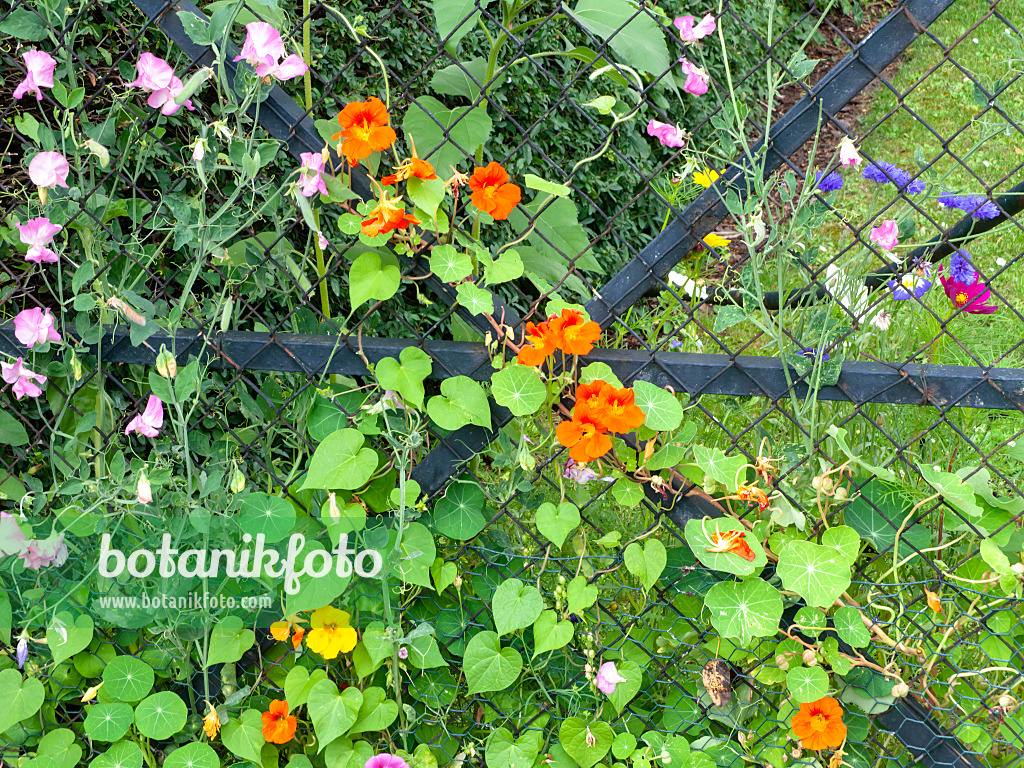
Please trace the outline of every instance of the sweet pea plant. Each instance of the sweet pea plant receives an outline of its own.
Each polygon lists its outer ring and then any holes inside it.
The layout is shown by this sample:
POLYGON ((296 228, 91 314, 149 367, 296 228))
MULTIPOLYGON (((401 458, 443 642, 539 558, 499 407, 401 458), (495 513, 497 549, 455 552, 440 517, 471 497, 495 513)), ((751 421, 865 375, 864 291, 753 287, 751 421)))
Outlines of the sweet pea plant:
MULTIPOLYGON (((729 456, 709 436, 696 403, 640 376, 627 387, 608 364, 587 361, 605 334, 559 287, 573 279, 566 265, 539 274, 552 245, 585 237, 568 187, 488 161, 489 121, 470 123, 460 141, 478 149, 476 163, 437 161, 457 157, 411 105, 402 120, 403 151, 388 103, 362 95, 319 124, 326 146, 290 164, 245 116, 274 83, 308 76, 308 65, 268 22, 248 22, 233 89, 222 76, 237 5, 226 4, 205 25, 185 13, 186 29, 218 53, 214 65, 181 80, 165 58, 143 52, 115 108, 123 116, 150 116, 192 161, 181 169, 197 194, 169 193, 134 257, 152 268, 171 270, 160 248, 170 244, 191 257, 178 304, 147 300, 143 271, 121 262, 79 213, 134 220, 135 208, 105 187, 104 214, 76 193, 100 166, 126 167, 128 143, 103 126, 47 125, 21 115, 32 194, 3 236, 40 286, 36 304, 10 312, 21 353, 1 363, 8 398, 0 415, 0 442, 15 471, 4 483, 0 527, 5 655, 0 660, 0 687, 11 704, 0 716, 5 761, 68 768, 203 768, 239 764, 296 768, 420 768, 484 762, 490 767, 722 768, 748 762, 780 768, 794 761, 868 768, 870 719, 908 696, 949 705, 974 681, 944 649, 962 624, 985 622, 1020 598, 1024 562, 1014 521, 1024 506, 994 493, 985 470, 917 464, 926 492, 882 461, 870 463, 845 427, 825 429, 817 469, 790 445, 768 438, 729 456), (271 247, 306 293, 305 270, 317 272, 323 316, 333 314, 326 255, 346 239, 347 311, 334 318, 347 327, 364 304, 398 303, 417 280, 402 271, 400 259, 425 261, 430 275, 451 288, 461 309, 488 324, 489 382, 458 375, 433 384, 436 362, 417 346, 367 365, 365 380, 323 376, 314 388, 292 375, 262 377, 260 399, 242 391, 225 403, 226 373, 170 350, 119 375, 91 347, 121 322, 137 345, 162 326, 173 332, 199 317, 232 329, 240 291, 281 299, 248 260, 251 249, 271 247), (432 444, 466 426, 491 428, 494 402, 514 418, 439 497, 429 498, 412 475, 432 444), (936 575, 923 571, 921 553, 950 547, 916 519, 918 511, 941 498, 954 509, 946 528, 981 553, 936 575), (526 275, 546 293, 521 335, 504 323, 502 288, 526 275), (305 573, 228 574, 248 550, 242 538, 306 564, 305 573), (350 544, 381 555, 379 572, 315 566, 350 544), (125 553, 173 548, 177 570, 129 553, 119 574, 96 555, 101 539, 125 553), (674 532, 664 513, 694 494, 713 510, 674 532), (290 217, 307 225, 306 246, 252 228, 290 217), (874 602, 876 591, 892 590, 899 606, 880 622, 874 602), (374 198, 358 202, 349 182, 361 172, 374 198), (277 163, 288 179, 283 189, 259 173, 277 163), (230 568, 217 570, 205 552, 231 552, 230 568), (956 590, 955 583, 992 586, 993 594, 956 590), (53 425, 41 442, 24 425, 53 425)), ((39 49, 26 51, 16 99, 61 87, 61 103, 75 100, 75 73, 39 49)), ((979 312, 989 298, 964 253, 942 278, 954 306, 979 312)), ((1016 695, 1007 685, 999 723, 962 721, 959 735, 982 749, 1015 723, 1016 695)), ((722 27, 712 13, 663 20, 691 47, 722 27)), ((709 79, 695 46, 678 64, 686 98, 706 96, 709 79)), ((688 139, 678 127, 652 120, 645 131, 667 148, 682 149, 688 139)), ((930 265, 916 265, 889 288, 913 294, 933 277, 930 265)), ((892 251, 900 230, 882 221, 871 240, 892 251)), ((900 184, 899 169, 879 165, 866 180, 900 184)), ((709 188, 719 175, 706 166, 695 179, 709 188)), ((530 4, 501 4, 510 22, 530 4)), ((856 148, 842 146, 842 164, 856 165, 856 148)))

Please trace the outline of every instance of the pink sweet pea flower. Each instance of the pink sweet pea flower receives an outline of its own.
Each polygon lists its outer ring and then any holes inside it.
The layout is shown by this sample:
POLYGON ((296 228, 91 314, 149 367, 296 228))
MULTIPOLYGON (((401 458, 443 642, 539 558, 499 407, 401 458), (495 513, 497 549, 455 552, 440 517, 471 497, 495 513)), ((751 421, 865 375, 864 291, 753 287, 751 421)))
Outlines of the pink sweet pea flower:
POLYGON ((51 243, 55 234, 62 230, 62 226, 51 223, 47 217, 39 217, 30 220, 24 224, 17 224, 19 231, 21 242, 30 246, 25 258, 26 261, 39 263, 46 262, 58 262, 58 256, 46 246, 51 243))
POLYGON ((64 534, 62 532, 43 540, 34 539, 27 542, 25 550, 19 554, 27 569, 38 570, 45 566, 55 565, 59 567, 67 561, 68 555, 68 550, 64 540, 64 534))
POLYGON ((125 429, 125 435, 135 432, 148 437, 156 437, 163 422, 164 413, 162 401, 156 395, 150 395, 144 411, 134 417, 125 429))
POLYGON ((176 77, 173 69, 165 60, 145 51, 140 57, 137 67, 137 79, 127 85, 131 87, 138 87, 150 93, 147 103, 151 108, 158 109, 165 115, 173 115, 183 106, 191 111, 195 111, 191 101, 186 99, 183 105, 177 104, 174 99, 184 88, 182 81, 176 77))
POLYGON ((0 376, 7 383, 13 385, 12 391, 18 400, 28 397, 37 397, 42 394, 42 390, 38 384, 44 384, 47 380, 45 376, 33 372, 24 365, 23 360, 20 356, 14 363, 0 363, 0 376))
POLYGON ((892 251, 898 244, 898 226, 895 220, 884 220, 881 226, 872 228, 870 235, 870 240, 876 243, 882 248, 887 251, 892 251))
POLYGON ((281 60, 285 55, 285 48, 279 32, 267 22, 252 22, 246 25, 247 35, 240 54, 233 61, 245 60, 252 66, 259 77, 274 77, 279 80, 286 80, 303 75, 309 68, 299 55, 293 54, 281 60))
POLYGON ((686 146, 687 142, 686 134, 679 127, 652 119, 647 126, 647 134, 658 139, 663 146, 675 148, 682 148, 686 146))
POLYGON ((613 694, 617 685, 627 681, 620 674, 616 668, 614 662, 609 661, 602 664, 598 670, 595 682, 598 689, 603 693, 609 696, 613 694))
POLYGON ((839 146, 839 150, 840 162, 844 167, 855 166, 861 162, 862 158, 852 140, 848 137, 844 137, 839 146))
POLYGON ((58 342, 62 339, 54 326, 54 317, 49 308, 43 310, 36 307, 22 311, 14 318, 15 335, 19 342, 30 348, 38 344, 49 342, 58 342))
POLYGON ((300 172, 301 194, 307 198, 319 192, 327 195, 327 189, 321 174, 325 169, 325 160, 322 153, 301 153, 302 166, 300 172))
POLYGON ((152 491, 150 483, 144 472, 141 472, 137 482, 137 498, 139 503, 148 504, 152 502, 152 491))
POLYGON ((709 76, 704 70, 689 62, 684 56, 678 59, 682 66, 682 71, 686 78, 684 86, 684 90, 694 95, 703 95, 708 92, 709 76))
POLYGON ((53 151, 45 151, 36 154, 29 163, 29 175, 32 182, 42 189, 48 189, 57 186, 68 188, 67 179, 70 169, 68 162, 61 153, 53 151))
POLYGON ((680 32, 680 36, 684 42, 693 43, 705 37, 713 32, 716 28, 715 17, 709 13, 694 27, 695 16, 689 15, 676 18, 673 23, 680 32))
POLYGON ((19 100, 29 93, 35 93, 37 100, 42 100, 41 87, 54 88, 54 73, 57 62, 51 55, 45 52, 33 49, 25 52, 22 55, 27 71, 26 77, 16 88, 13 94, 14 99, 19 100))

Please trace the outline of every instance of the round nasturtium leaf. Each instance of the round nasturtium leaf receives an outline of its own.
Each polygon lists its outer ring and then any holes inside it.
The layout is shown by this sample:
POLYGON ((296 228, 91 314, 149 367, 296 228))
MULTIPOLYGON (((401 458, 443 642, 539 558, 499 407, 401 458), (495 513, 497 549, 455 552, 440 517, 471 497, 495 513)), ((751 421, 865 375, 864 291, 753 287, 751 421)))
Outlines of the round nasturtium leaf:
POLYGON ((711 587, 705 597, 705 604, 710 612, 712 624, 724 638, 737 639, 745 646, 752 637, 770 637, 777 633, 783 610, 783 600, 778 590, 759 578, 753 578, 743 582, 720 582, 711 587))
POLYGON ((150 693, 155 680, 155 674, 151 666, 140 659, 130 656, 118 656, 109 663, 103 670, 102 677, 105 693, 123 702, 137 702, 150 693))
POLYGON ((851 584, 851 563, 847 560, 834 548, 803 541, 794 541, 787 545, 780 555, 777 572, 783 583, 785 589, 795 592, 806 600, 808 605, 818 607, 829 607, 851 584))
POLYGON ((805 667, 801 666, 790 670, 787 674, 786 682, 791 695, 797 703, 807 703, 815 701, 826 695, 829 685, 828 674, 820 667, 805 667))
POLYGON ((87 713, 84 725, 86 733, 94 740, 105 742, 115 742, 122 738, 131 726, 133 721, 134 712, 131 704, 119 703, 100 703, 88 707, 87 713))
POLYGON ((251 535, 255 541, 258 535, 262 534, 266 543, 272 544, 282 540, 292 531, 296 517, 295 508, 286 500, 278 496, 273 496, 260 492, 254 492, 246 496, 241 505, 239 516, 239 524, 242 531, 251 535))
POLYGON ((220 768, 220 761, 216 752, 210 745, 200 742, 193 742, 174 750, 166 759, 163 764, 164 768, 220 768))
POLYGON ((513 363, 493 375, 491 382, 493 395, 496 402, 510 411, 516 416, 528 416, 537 412, 544 403, 547 395, 544 385, 534 368, 513 363))
POLYGON ((138 704, 135 711, 135 724, 141 734, 149 738, 160 740, 165 740, 177 733, 184 727, 187 719, 187 709, 183 700, 175 693, 168 691, 163 691, 151 695, 138 704))
POLYGON ((741 577, 760 572, 767 563, 767 558, 761 543, 737 521, 731 518, 717 518, 713 519, 696 519, 688 521, 685 528, 685 539, 696 558, 704 565, 714 570, 730 573, 741 577), (744 534, 742 539, 754 554, 754 561, 746 560, 734 551, 714 552, 707 551, 721 545, 723 538, 714 534, 726 534, 730 532, 739 532, 744 534))
POLYGON ((636 404, 645 415, 644 426, 657 431, 669 432, 678 428, 682 420, 683 414, 682 406, 675 396, 662 387, 642 380, 638 380, 633 383, 636 404))
POLYGON ((143 757, 140 747, 132 741, 118 741, 90 762, 90 768, 141 768, 143 763, 143 757))
POLYGON ((443 498, 434 503, 433 526, 441 534, 457 541, 465 541, 471 539, 481 532, 486 525, 487 519, 483 511, 485 502, 485 494, 475 480, 459 480, 450 484, 443 498))

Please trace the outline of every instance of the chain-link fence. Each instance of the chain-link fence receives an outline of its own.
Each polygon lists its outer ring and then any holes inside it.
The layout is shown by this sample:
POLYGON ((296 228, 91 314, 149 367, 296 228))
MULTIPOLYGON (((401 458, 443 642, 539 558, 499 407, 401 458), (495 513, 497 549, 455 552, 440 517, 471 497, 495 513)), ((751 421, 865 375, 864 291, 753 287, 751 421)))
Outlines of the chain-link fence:
MULTIPOLYGON (((1024 9, 1014 0, 909 0, 899 3, 727 2, 712 10, 718 28, 696 45, 680 38, 672 17, 696 10, 621 1, 308 3, 17 0, 0 10, 3 45, 0 291, 5 322, 25 309, 54 309, 65 344, 34 361, 47 380, 43 397, 25 401, 11 380, 1 394, 0 489, 3 507, 90 533, 89 516, 122 508, 125 488, 142 468, 162 496, 167 523, 234 509, 243 490, 286 499, 300 520, 335 502, 301 484, 309 458, 336 429, 357 429, 385 469, 346 500, 366 511, 365 542, 394 518, 396 483, 412 494, 426 535, 401 550, 424 571, 393 592, 353 581, 344 594, 363 637, 394 601, 400 622, 432 624, 442 664, 413 666, 400 676, 401 720, 378 743, 428 745, 438 764, 482 760, 473 749, 508 731, 510 766, 587 761, 548 740, 587 715, 595 659, 613 654, 638 675, 604 715, 619 735, 642 736, 666 766, 692 752, 719 766, 818 762, 793 741, 779 688, 797 667, 814 690, 823 664, 836 674, 848 740, 831 764, 1018 765, 1024 745, 1020 595, 1024 386, 1021 313, 1024 9), (524 345, 527 326, 575 305, 601 326, 601 339, 583 361, 620 386, 646 381, 675 392, 686 416, 657 443, 651 434, 617 445, 626 473, 580 465, 492 400, 486 426, 417 417, 383 379, 380 361, 425 352, 424 397, 459 398, 442 384, 461 376, 483 383, 524 345), (869 618, 856 632, 789 591, 777 635, 721 631, 704 600, 728 575, 709 567, 687 524, 733 516, 777 554, 790 541, 819 541, 832 526, 850 526, 862 541, 841 604, 869 618), (457 674, 472 638, 491 629, 495 590, 509 578, 532 584, 575 630, 539 664, 521 636, 511 646, 530 658, 531 687, 471 692, 457 674), (408 193, 423 234, 389 242, 359 229, 388 169, 410 155, 427 160, 444 180, 496 160, 527 195, 505 218, 480 219, 456 183, 450 219, 424 187, 408 193), (336 114, 371 95, 382 98, 399 138, 394 148, 368 159, 376 180, 338 153, 336 114), (309 75, 268 83, 250 100, 244 24, 267 21, 310 66, 309 75), (155 393, 181 426, 168 445, 139 443, 124 430, 155 393), (191 101, 140 99, 143 51, 167 60, 191 101), (17 225, 44 214, 63 229, 53 268, 24 258, 29 241, 17 225), (79 171, 41 199, 27 169, 36 153, 60 151, 79 171), (282 184, 325 145, 330 152, 319 206, 282 184), (56 59, 57 85, 14 98, 35 48, 56 59), (738 472, 771 495, 768 517, 729 487, 738 472), (650 539, 668 552, 650 584, 632 560, 650 539), (475 254, 468 268, 441 269, 435 256, 454 243, 475 254), (579 517, 561 536, 549 526, 567 499, 579 517), (721 452, 722 476, 692 456, 693 447, 721 452), (175 380, 154 372, 164 346, 177 362, 175 380)), ((35 671, 49 685, 40 716, 5 729, 5 760, 36 752, 41 733, 83 720, 82 693, 117 654, 141 657, 200 719, 204 700, 232 706, 264 683, 281 690, 297 659, 262 629, 247 654, 196 673, 189 631, 147 635, 148 623, 174 621, 175 608, 123 614, 96 602, 125 588, 99 579, 67 600, 110 624, 69 661, 35 671)), ((73 554, 59 572, 21 570, 8 584, 14 627, 45 626, 45 600, 82 576, 73 554)), ((357 685, 384 661, 356 658, 334 674, 357 685)), ((29 359, 10 322, 0 327, 0 353, 29 359)), ((614 759, 645 765, 615 737, 614 759)), ((761 576, 780 582, 776 557, 761 576)), ((85 760, 108 753, 90 740, 85 760)), ((258 608, 276 622, 278 604, 258 608)))

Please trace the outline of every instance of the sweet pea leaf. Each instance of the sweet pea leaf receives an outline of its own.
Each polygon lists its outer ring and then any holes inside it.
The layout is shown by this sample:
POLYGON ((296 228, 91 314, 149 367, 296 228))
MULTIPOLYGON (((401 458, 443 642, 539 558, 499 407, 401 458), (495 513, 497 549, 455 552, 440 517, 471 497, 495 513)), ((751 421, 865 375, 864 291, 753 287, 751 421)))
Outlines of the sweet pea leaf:
POLYGON ((165 740, 177 733, 184 727, 187 719, 187 709, 183 700, 175 693, 168 691, 164 691, 150 695, 137 705, 135 712, 135 724, 139 732, 146 737, 159 740, 165 740))
POLYGON ((624 553, 624 560, 628 570, 640 579, 646 590, 650 590, 663 572, 667 562, 667 552, 661 541, 652 538, 643 543, 633 542, 626 549, 624 553))
POLYGON ((889 482, 896 482, 897 478, 891 471, 883 467, 871 465, 865 462, 858 456, 854 454, 853 450, 849 447, 847 439, 847 430, 834 425, 830 425, 827 430, 828 434, 833 438, 840 449, 850 460, 865 469, 871 474, 889 482))
POLYGON ((787 687, 796 703, 807 703, 815 701, 826 695, 829 685, 829 676, 820 666, 808 667, 801 666, 789 670, 786 679, 787 687))
POLYGON ((481 631, 468 642, 463 659, 463 668, 470 694, 504 690, 513 684, 519 676, 523 665, 523 660, 519 652, 511 648, 501 648, 498 634, 490 631, 481 631))
POLYGON ((633 388, 635 395, 635 403, 646 416, 644 426, 657 431, 672 431, 679 427, 682 420, 683 411, 680 403, 676 397, 662 387, 640 380, 633 382, 633 388))
POLYGON ((355 429, 339 429, 327 437, 317 448, 310 462, 305 481, 299 490, 316 489, 336 489, 355 490, 365 485, 377 467, 378 461, 377 454, 371 449, 363 446, 365 437, 355 429))
POLYGON ((400 354, 400 362, 392 358, 383 358, 376 366, 374 372, 379 383, 386 390, 393 390, 399 392, 405 400, 419 408, 423 408, 424 392, 423 381, 430 375, 432 368, 431 358, 423 351, 415 347, 405 347, 400 354))
POLYGON ((4 410, 0 408, 0 445, 4 444, 16 447, 27 444, 29 440, 28 434, 24 426, 14 417, 4 410))
POLYGON ((538 507, 535 517, 535 522, 540 533, 552 542, 559 550, 563 545, 566 538, 581 522, 580 514, 576 505, 569 502, 563 502, 556 505, 550 502, 546 502, 538 507))
POLYGON ((356 258, 349 271, 349 292, 351 309, 354 310, 370 299, 385 301, 396 294, 401 283, 401 271, 396 257, 391 254, 381 255, 375 252, 366 252, 356 258))
POLYGON ((510 578, 501 583, 496 589, 492 598, 492 608, 495 625, 499 635, 505 635, 533 624, 544 609, 543 599, 537 587, 514 578, 510 578))
POLYGON ((457 376, 441 381, 441 394, 433 397, 427 403, 427 413, 434 422, 444 429, 452 431, 468 424, 473 424, 488 429, 491 425, 491 419, 488 398, 480 384, 466 376, 457 376))
POLYGON ((518 416, 528 416, 537 412, 545 402, 547 394, 544 385, 533 368, 513 363, 493 375, 491 382, 493 395, 496 402, 518 416))
POLYGON ((562 746, 571 758, 582 768, 591 768, 604 758, 610 749, 614 738, 614 733, 607 723, 600 721, 588 723, 577 717, 570 717, 562 721, 559 731, 559 739, 562 746), (588 744, 588 734, 593 744, 588 744))
POLYGON ((574 635, 574 626, 571 621, 565 620, 559 621, 555 612, 551 610, 544 610, 535 622, 533 631, 534 643, 534 657, 545 652, 561 648, 568 644, 574 635))
POLYGON ((806 600, 808 605, 818 607, 829 607, 851 584, 851 562, 845 559, 833 548, 804 541, 793 541, 782 550, 776 572, 782 580, 785 589, 795 592, 806 600))
POLYGON ((783 602, 778 590, 759 578, 753 578, 743 582, 719 582, 712 586, 705 596, 705 604, 711 615, 712 624, 724 638, 735 639, 744 647, 752 637, 771 637, 777 633, 783 610, 783 602))

